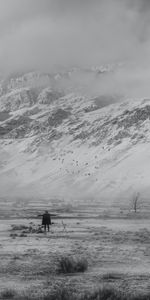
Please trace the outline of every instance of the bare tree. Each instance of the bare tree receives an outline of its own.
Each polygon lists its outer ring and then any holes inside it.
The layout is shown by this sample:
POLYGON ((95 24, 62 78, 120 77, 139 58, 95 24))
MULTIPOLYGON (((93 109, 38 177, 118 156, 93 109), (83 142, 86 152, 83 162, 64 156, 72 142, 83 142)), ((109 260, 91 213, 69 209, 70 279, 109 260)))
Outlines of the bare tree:
POLYGON ((138 193, 134 195, 133 200, 133 205, 134 211, 136 214, 137 210, 137 204, 139 199, 139 195, 141 194, 138 193))

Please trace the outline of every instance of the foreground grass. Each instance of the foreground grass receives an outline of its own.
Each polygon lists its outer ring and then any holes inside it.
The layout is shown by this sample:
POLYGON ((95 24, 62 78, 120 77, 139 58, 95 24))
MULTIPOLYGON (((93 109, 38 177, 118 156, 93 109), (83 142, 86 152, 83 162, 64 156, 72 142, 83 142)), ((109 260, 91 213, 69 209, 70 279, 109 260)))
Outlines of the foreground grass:
POLYGON ((18 291, 7 290, 3 291, 0 296, 0 299, 27 300, 150 300, 150 293, 148 294, 143 295, 139 294, 128 294, 126 293, 113 288, 114 287, 105 287, 101 289, 97 289, 97 290, 91 292, 87 292, 87 291, 82 294, 81 295, 79 291, 74 292, 74 293, 69 290, 68 288, 59 287, 55 290, 49 292, 45 295, 39 295, 21 294, 16 292, 18 291))
POLYGON ((86 259, 81 257, 67 256, 65 257, 61 257, 59 261, 57 272, 60 273, 66 274, 68 273, 72 273, 85 272, 88 268, 88 263, 86 259))

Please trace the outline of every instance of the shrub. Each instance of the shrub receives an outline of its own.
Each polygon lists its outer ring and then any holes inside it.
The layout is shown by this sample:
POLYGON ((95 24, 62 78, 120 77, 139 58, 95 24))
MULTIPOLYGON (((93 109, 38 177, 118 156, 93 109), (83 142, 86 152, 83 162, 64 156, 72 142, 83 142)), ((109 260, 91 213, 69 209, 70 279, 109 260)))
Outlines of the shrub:
POLYGON ((7 290, 2 291, 0 295, 1 299, 14 299, 16 295, 16 292, 15 291, 10 289, 5 289, 7 290))
POLYGON ((11 230, 14 231, 27 230, 28 228, 28 226, 22 225, 11 225, 11 230))
POLYGON ((70 256, 71 257, 61 257, 60 261, 59 262, 58 269, 58 273, 62 273, 66 274, 69 273, 84 272, 86 271, 88 267, 88 263, 87 260, 81 257, 81 258, 74 257, 70 256))
POLYGON ((11 233, 10 236, 10 237, 14 239, 19 235, 15 233, 11 233))

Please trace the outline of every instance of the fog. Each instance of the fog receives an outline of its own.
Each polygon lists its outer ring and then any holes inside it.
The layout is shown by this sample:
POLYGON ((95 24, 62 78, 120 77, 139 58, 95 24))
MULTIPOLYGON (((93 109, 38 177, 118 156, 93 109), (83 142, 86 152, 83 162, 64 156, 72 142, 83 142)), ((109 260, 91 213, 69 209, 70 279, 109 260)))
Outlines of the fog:
MULTIPOLYGON (((84 86, 89 87, 89 78, 91 81, 91 90, 115 92, 122 93, 133 96, 140 96, 148 97, 150 92, 149 84, 150 66, 150 21, 150 0, 47 0, 0 0, 0 71, 6 73, 36 69, 49 72, 61 69, 68 69, 74 66, 85 68, 93 66, 100 66, 101 64, 123 62, 125 66, 108 76, 107 76, 100 82, 87 77, 84 81, 84 86)), ((83 80, 79 78, 75 80, 76 85, 83 80)))

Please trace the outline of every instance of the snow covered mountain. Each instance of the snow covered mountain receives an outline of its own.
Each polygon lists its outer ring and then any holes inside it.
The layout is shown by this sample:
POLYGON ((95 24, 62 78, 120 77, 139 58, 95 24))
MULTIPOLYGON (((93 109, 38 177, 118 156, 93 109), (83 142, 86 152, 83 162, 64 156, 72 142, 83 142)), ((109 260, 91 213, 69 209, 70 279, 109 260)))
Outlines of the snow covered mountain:
POLYGON ((134 101, 130 99, 122 102, 117 100, 109 95, 90 97, 83 96, 58 89, 53 83, 49 75, 33 74, 24 75, 16 79, 8 79, 7 84, 1 81, 0 114, 0 189, 1 199, 15 197, 28 200, 32 198, 54 201, 58 200, 67 203, 86 202, 93 205, 94 201, 102 207, 117 206, 128 206, 134 193, 141 192, 147 199, 149 194, 150 162, 150 99, 134 101), (114 103, 107 106, 110 102, 114 103))

